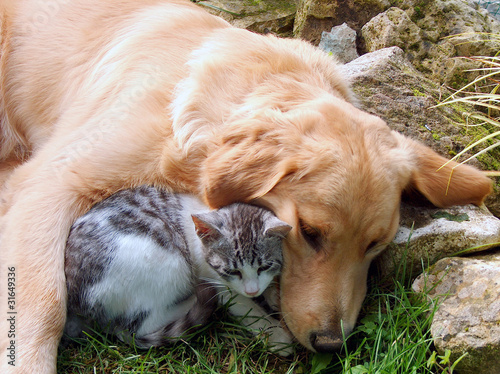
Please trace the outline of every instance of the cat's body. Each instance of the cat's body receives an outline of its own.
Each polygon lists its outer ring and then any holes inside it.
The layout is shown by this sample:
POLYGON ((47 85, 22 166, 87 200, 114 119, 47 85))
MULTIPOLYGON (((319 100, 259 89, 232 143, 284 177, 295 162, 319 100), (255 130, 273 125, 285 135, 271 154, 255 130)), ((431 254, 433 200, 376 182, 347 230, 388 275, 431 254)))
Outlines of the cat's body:
MULTIPOLYGON (((278 321, 269 316, 251 297, 261 295, 282 267, 281 240, 291 228, 267 210, 244 204, 235 204, 212 212, 196 198, 188 195, 173 194, 151 187, 144 186, 134 189, 121 191, 98 204, 75 222, 68 237, 65 268, 68 292, 68 319, 66 332, 74 336, 81 326, 74 323, 81 317, 95 320, 102 326, 111 329, 121 340, 130 341, 134 335, 135 344, 143 348, 164 344, 172 338, 179 337, 192 327, 206 322, 215 308, 218 293, 222 302, 232 301, 228 311, 237 316, 245 316, 242 323, 271 332, 270 341, 276 343, 290 343, 290 335, 281 328, 278 321)), ((274 291, 270 288, 266 293, 271 300, 274 291)))

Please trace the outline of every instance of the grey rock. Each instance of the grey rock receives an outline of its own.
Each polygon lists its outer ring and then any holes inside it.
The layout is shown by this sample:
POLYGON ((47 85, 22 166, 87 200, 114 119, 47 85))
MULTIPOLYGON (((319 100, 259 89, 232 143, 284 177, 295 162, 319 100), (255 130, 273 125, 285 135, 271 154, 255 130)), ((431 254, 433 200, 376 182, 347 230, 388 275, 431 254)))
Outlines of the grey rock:
MULTIPOLYGON (((406 59, 404 51, 398 47, 390 47, 364 55, 340 68, 349 81, 360 102, 362 109, 380 117, 386 121, 390 127, 412 138, 422 141, 435 150, 449 157, 449 153, 455 152, 464 139, 464 133, 452 122, 461 120, 460 113, 451 107, 433 108, 443 94, 442 88, 417 71, 413 65, 406 59), (442 136, 447 136, 446 145, 441 144, 440 140, 442 136), (450 147, 450 138, 452 143, 450 147)), ((449 94, 445 91, 445 97, 449 94)))
POLYGON ((404 270, 407 276, 420 274, 424 268, 445 257, 460 254, 480 252, 500 245, 500 219, 496 218, 484 208, 480 208, 472 205, 452 207, 447 209, 418 207, 402 204, 401 211, 400 227, 394 239, 387 249, 376 261, 381 276, 388 277, 392 275, 398 270, 403 271, 401 264, 405 264, 404 270))
POLYGON ((420 51, 422 42, 421 30, 409 17, 406 12, 396 7, 391 7, 386 11, 371 19, 361 30, 361 35, 365 43, 365 47, 369 53, 381 49, 394 46, 402 48, 405 52, 408 59, 412 60, 423 56, 416 55, 415 51, 420 51))
MULTIPOLYGON (((408 16, 426 33, 426 39, 432 42, 439 42, 441 39, 452 35, 470 32, 497 32, 499 24, 485 9, 481 8, 477 2, 468 0, 403 0, 399 7, 407 12, 408 16)), ((475 46, 463 46, 464 48, 473 47, 475 46)))
POLYGON ((282 36, 292 36, 293 26, 296 10, 296 3, 293 1, 269 0, 263 1, 239 0, 204 0, 196 3, 209 12, 223 18, 234 26, 260 33, 273 33, 282 36))
POLYGON ((477 258, 448 258, 441 260, 430 269, 415 280, 413 287, 414 291, 426 294, 438 307, 435 313, 431 327, 431 331, 437 351, 443 354, 447 349, 452 352, 451 356, 452 362, 466 354, 457 364, 456 371, 462 374, 498 374, 500 370, 500 252, 477 258))
POLYGON ((393 7, 371 19, 362 29, 362 38, 366 47, 369 52, 379 49, 394 46, 398 46, 403 49, 408 58, 418 70, 424 73, 438 83, 451 85, 458 89, 463 83, 465 78, 470 80, 477 76, 477 72, 463 73, 468 69, 477 68, 479 64, 467 59, 454 58, 461 55, 466 57, 492 55, 499 50, 499 42, 488 33, 498 34, 500 30, 500 23, 474 1, 464 0, 403 0, 398 3, 398 8, 393 7))
POLYGON ((331 54, 336 57, 339 62, 344 63, 350 62, 359 57, 356 48, 356 32, 344 23, 343 24, 332 28, 330 32, 323 32, 322 35, 321 40, 318 47, 326 52, 331 54))

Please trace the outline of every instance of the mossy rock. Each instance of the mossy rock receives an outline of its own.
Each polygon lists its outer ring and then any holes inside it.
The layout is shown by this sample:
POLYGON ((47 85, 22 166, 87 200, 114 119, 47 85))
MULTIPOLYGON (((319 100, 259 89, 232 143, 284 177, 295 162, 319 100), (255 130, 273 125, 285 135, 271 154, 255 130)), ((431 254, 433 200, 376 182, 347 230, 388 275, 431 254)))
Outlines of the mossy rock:
POLYGON ((451 351, 450 359, 452 363, 458 361, 455 368, 458 373, 465 374, 496 374, 500 365, 500 327, 498 323, 500 315, 500 309, 498 301, 499 285, 497 280, 500 273, 500 255, 496 253, 466 258, 445 258, 432 266, 414 282, 413 287, 415 291, 423 293, 439 305, 432 322, 431 331, 437 351, 442 355, 447 350, 451 351))
POLYGON ((221 17, 232 24, 236 27, 243 28, 260 33, 266 33, 270 32, 278 35, 287 37, 292 35, 294 21, 296 10, 296 4, 294 1, 276 0, 267 0, 263 1, 257 0, 203 0, 195 2, 209 12, 221 17))
POLYGON ((418 70, 434 81, 458 89, 475 78, 479 73, 471 70, 480 66, 477 62, 455 57, 465 57, 494 55, 500 48, 500 44, 494 36, 500 34, 500 23, 476 4, 462 0, 403 0, 391 2, 392 7, 375 17, 363 27, 362 34, 363 44, 369 52, 379 49, 394 46, 398 46, 404 50, 407 57, 418 70))

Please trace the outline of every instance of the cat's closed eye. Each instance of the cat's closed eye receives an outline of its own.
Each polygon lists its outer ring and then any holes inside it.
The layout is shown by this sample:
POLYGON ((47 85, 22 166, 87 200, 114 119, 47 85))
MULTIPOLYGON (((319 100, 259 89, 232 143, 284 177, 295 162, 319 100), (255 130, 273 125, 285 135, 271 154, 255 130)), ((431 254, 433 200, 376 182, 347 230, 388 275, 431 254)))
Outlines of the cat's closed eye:
POLYGON ((229 276, 240 277, 238 278, 242 279, 242 275, 241 271, 237 270, 227 270, 226 272, 225 270, 225 275, 229 276))
POLYGON ((260 266, 257 271, 259 275, 263 272, 270 270, 273 266, 273 264, 267 264, 260 266))

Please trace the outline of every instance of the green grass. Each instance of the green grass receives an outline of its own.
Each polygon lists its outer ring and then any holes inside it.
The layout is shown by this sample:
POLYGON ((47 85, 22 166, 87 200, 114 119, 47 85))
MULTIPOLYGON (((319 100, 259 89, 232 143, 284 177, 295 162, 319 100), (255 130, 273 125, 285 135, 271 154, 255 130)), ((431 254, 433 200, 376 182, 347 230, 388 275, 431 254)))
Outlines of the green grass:
POLYGON ((340 373, 358 374, 363 373, 450 373, 449 369, 439 369, 429 331, 434 310, 425 297, 412 292, 403 267, 397 279, 373 284, 362 309, 358 325, 346 342, 341 352, 332 355, 311 353, 298 346, 293 357, 284 358, 268 352, 265 336, 254 337, 230 318, 224 308, 218 308, 214 321, 197 333, 167 347, 155 348, 145 351, 128 346, 102 334, 95 333, 90 337, 71 344, 60 351, 58 359, 58 373, 189 373, 197 374, 214 373, 293 373, 297 374, 340 373))
MULTIPOLYGON (((466 163, 471 159, 477 157, 481 161, 480 157, 487 153, 491 153, 494 157, 499 155, 498 148, 500 145, 500 83, 499 79, 500 71, 500 58, 498 55, 491 57, 469 57, 467 59, 480 63, 483 67, 472 70, 478 72, 478 76, 475 80, 461 88, 437 106, 460 104, 466 104, 472 111, 463 111, 462 115, 465 121, 465 125, 468 131, 478 133, 477 139, 467 146, 459 153, 451 159, 459 162, 459 158, 466 152, 473 150, 475 154, 459 163, 466 163)), ((489 171, 487 175, 499 177, 500 171, 489 171)), ((500 35, 490 35, 498 42, 500 42, 500 35)), ((494 164, 493 168, 498 168, 498 164, 494 164)))

